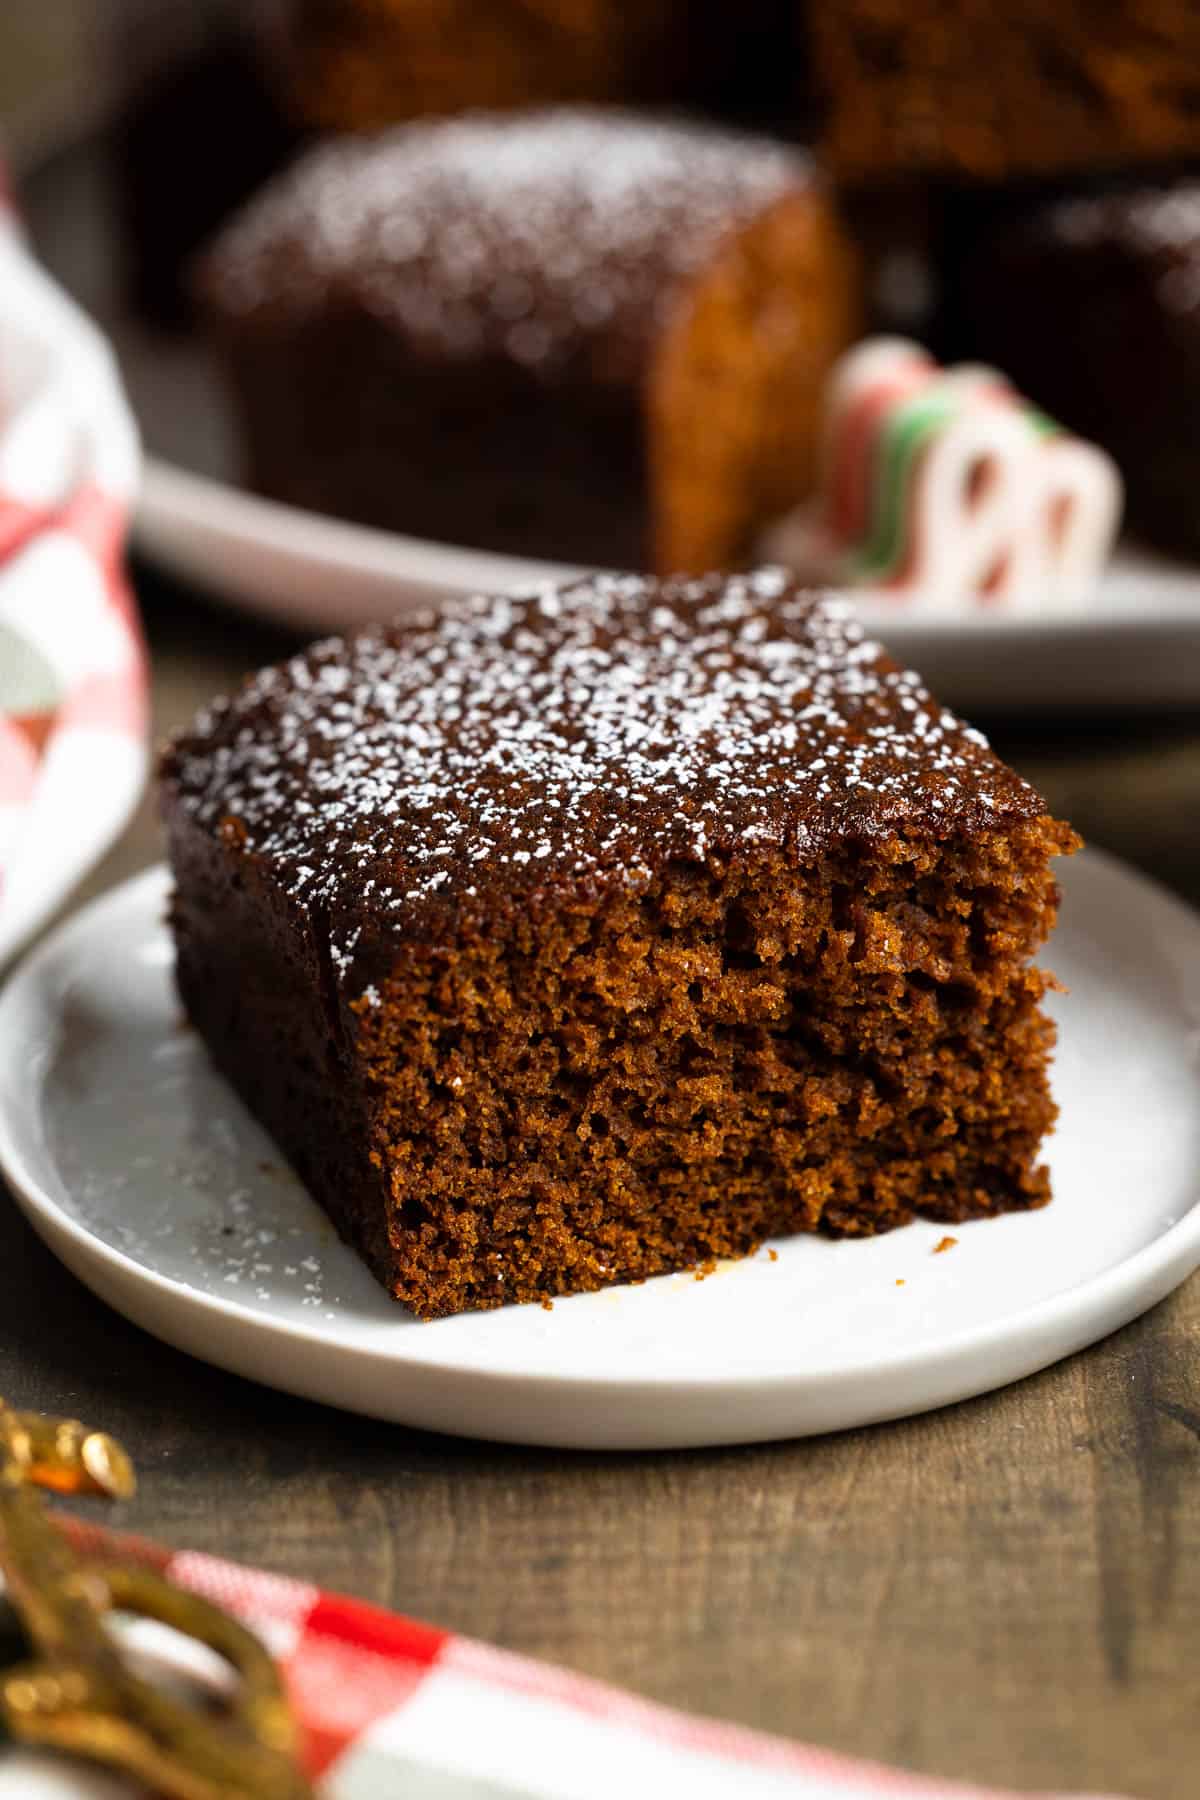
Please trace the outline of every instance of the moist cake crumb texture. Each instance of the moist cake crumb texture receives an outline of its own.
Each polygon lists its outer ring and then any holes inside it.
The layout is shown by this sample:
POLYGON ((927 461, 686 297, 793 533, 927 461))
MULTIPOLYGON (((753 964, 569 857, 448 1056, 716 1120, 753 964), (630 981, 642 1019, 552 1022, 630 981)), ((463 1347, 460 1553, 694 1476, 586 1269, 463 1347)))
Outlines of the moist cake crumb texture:
POLYGON ((255 678, 173 744, 163 764, 181 994, 215 1057, 338 1225, 396 1297, 423 1317, 592 1288, 744 1253, 771 1236, 803 1230, 872 1233, 921 1215, 953 1221, 1042 1203, 1049 1191, 1037 1148, 1055 1113, 1045 1077, 1053 1033, 1039 1006, 1046 979, 1028 965, 1058 903, 1048 859, 1076 843, 1027 785, 858 627, 839 598, 803 593, 770 569, 748 577, 666 581, 614 576, 508 598, 484 597, 314 649, 255 678))

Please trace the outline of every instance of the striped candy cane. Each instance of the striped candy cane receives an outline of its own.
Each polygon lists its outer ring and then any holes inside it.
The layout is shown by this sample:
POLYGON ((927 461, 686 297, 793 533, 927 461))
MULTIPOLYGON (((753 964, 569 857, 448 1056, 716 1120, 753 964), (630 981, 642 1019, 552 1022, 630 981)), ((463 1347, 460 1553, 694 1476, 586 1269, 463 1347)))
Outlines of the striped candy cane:
POLYGON ((873 339, 851 351, 835 371, 827 400, 819 494, 815 507, 787 525, 776 541, 776 552, 826 579, 903 599, 930 611, 957 609, 963 602, 1000 603, 1013 612, 1068 611, 1083 607, 1111 551, 1121 512, 1121 483, 1114 465, 1102 451, 1064 432, 1018 396, 1000 373, 978 365, 941 369, 921 347, 902 339, 873 339))

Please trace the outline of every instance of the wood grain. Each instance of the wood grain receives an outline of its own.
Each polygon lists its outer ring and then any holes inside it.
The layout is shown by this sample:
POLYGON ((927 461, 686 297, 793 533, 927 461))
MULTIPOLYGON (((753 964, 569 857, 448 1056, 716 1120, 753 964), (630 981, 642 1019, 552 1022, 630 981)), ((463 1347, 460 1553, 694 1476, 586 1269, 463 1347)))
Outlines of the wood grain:
MULTIPOLYGON (((316 1580, 629 1685, 659 1699, 918 1768, 1002 1784, 1191 1800, 1200 1733, 1193 1681, 1200 1621, 1200 1287, 1195 1283, 1103 1345, 1002 1393, 908 1422, 796 1444, 654 1456, 577 1455, 458 1442, 351 1418, 220 1374, 150 1341, 76 1286, 7 1207, 0 1208, 0 1387, 24 1404, 71 1409, 120 1433, 138 1459, 142 1494, 115 1516, 126 1527, 316 1580)), ((1083 830, 1200 902, 1200 721, 1154 719, 992 732, 1003 748, 1083 830)), ((146 579, 141 583, 155 652, 157 725, 165 730, 245 669, 286 648, 287 640, 191 603, 181 592, 146 579)), ((98 890, 158 855, 151 805, 89 886, 98 890)))

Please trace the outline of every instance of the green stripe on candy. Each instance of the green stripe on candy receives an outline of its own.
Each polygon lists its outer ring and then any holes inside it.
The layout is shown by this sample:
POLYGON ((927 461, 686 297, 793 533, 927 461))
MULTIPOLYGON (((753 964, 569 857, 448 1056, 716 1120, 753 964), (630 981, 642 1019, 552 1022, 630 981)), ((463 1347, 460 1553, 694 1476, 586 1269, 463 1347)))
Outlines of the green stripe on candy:
MULTIPOLYGON (((932 394, 928 391, 899 406, 883 421, 868 533, 865 544, 848 555, 847 568, 851 580, 887 580, 903 563, 907 548, 905 527, 912 514, 912 490, 921 451, 944 425, 971 403, 975 396, 952 391, 932 394)), ((1045 439, 1062 434, 1059 424, 1037 408, 1018 402, 1017 407, 1038 436, 1045 439)))
POLYGON ((923 393, 898 408, 884 420, 879 444, 868 535, 863 547, 851 553, 847 563, 853 579, 886 578, 902 561, 906 548, 904 530, 908 512, 909 493, 918 456, 923 447, 963 407, 963 395, 923 393))
POLYGON ((1020 409, 1039 436, 1046 437, 1063 435, 1063 427, 1051 417, 1032 405, 1022 405, 1020 409))

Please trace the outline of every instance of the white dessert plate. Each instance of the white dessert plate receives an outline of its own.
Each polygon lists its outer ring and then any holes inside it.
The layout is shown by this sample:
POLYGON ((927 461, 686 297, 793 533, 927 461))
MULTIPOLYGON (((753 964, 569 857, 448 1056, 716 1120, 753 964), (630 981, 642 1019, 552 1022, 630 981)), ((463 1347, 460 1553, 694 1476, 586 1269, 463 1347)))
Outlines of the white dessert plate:
POLYGON ((409 1425, 511 1441, 610 1448, 666 1448, 811 1434, 906 1415, 991 1390, 1082 1348, 1154 1305, 1200 1263, 1200 917, 1134 872, 1093 851, 1066 865, 1064 914, 1048 960, 1072 991, 1054 1001, 1062 1032, 1054 1079, 1063 1117, 1050 1146, 1056 1198, 1045 1210, 950 1229, 954 1246, 935 1254, 944 1229, 925 1222, 869 1242, 791 1238, 701 1280, 681 1274, 593 1295, 418 1324, 383 1295, 210 1065, 198 1037, 182 1027, 163 917, 168 875, 152 870, 85 909, 33 953, 0 997, 0 1164, 34 1226, 67 1266, 109 1303, 159 1337, 205 1360, 292 1392, 409 1425))
MULTIPOLYGON (((374 619, 395 617, 422 604, 482 589, 504 590, 569 575, 565 566, 426 542, 265 501, 231 483, 171 461, 149 460, 135 535, 140 548, 160 565, 234 603, 310 632, 344 630, 374 619)), ((920 618, 897 605, 862 604, 863 617, 897 655, 916 666, 944 700, 965 709, 1031 710, 1186 705, 1200 701, 1200 565, 1192 566, 1124 545, 1087 611, 1076 616, 1015 616, 998 607, 920 618)), ((212 449, 212 464, 225 459, 212 449)))

